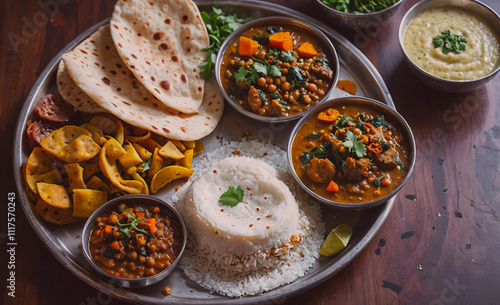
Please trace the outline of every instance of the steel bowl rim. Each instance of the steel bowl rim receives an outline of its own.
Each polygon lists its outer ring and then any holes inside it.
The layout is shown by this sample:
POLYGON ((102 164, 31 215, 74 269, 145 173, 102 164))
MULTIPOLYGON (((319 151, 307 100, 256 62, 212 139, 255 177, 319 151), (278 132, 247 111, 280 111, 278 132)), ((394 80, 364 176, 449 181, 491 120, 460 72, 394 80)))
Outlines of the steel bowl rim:
MULTIPOLYGON (((469 80, 455 80, 443 78, 434 75, 428 72, 415 63, 408 55, 404 47, 404 38, 406 30, 409 24, 415 18, 423 12, 419 12, 409 20, 408 20, 414 11, 417 11, 419 7, 433 1, 440 1, 438 0, 423 0, 414 4, 405 14, 401 20, 399 25, 398 32, 398 39, 399 45, 404 55, 406 61, 422 75, 435 81, 450 85, 471 84, 476 83, 480 83, 492 77, 500 71, 500 65, 490 73, 480 78, 469 80)), ((477 0, 470 0, 470 1, 482 6, 488 10, 493 14, 500 20, 500 15, 487 5, 477 0)), ((497 35, 500 36, 500 32, 497 31, 497 35)), ((462 6, 454 6, 460 8, 462 6)), ((454 5, 449 4, 448 6, 452 6, 454 5)))
POLYGON ((311 32, 321 40, 331 52, 331 55, 335 65, 335 71, 332 83, 322 99, 317 102, 317 105, 323 103, 330 95, 337 83, 340 73, 340 68, 339 57, 335 47, 329 38, 317 27, 309 22, 290 17, 276 16, 270 16, 252 20, 244 24, 239 28, 233 32, 225 39, 220 48, 217 55, 215 65, 215 76, 219 87, 226 101, 236 110, 240 113, 246 116, 259 121, 273 123, 277 123, 290 121, 298 119, 310 111, 313 107, 300 113, 289 116, 281 117, 268 117, 259 115, 249 111, 238 105, 232 100, 224 89, 220 74, 222 58, 229 45, 231 45, 235 40, 235 38, 255 25, 260 25, 265 24, 271 21, 275 23, 287 24, 299 27, 307 31, 311 32))
POLYGON ((372 17, 380 15, 382 15, 387 12, 400 6, 405 0, 401 0, 388 7, 381 10, 375 12, 365 13, 358 13, 358 14, 339 11, 331 7, 324 3, 320 0, 315 0, 324 7, 333 12, 342 16, 345 16, 351 18, 355 18, 360 19, 364 17, 369 18, 367 17, 372 17))
POLYGON ((402 115, 398 113, 395 109, 377 100, 371 98, 360 96, 351 96, 349 97, 342 97, 330 99, 314 107, 304 116, 297 122, 292 131, 288 141, 287 150, 287 155, 288 165, 293 176, 296 181, 301 187, 304 190, 315 199, 323 204, 332 207, 344 209, 359 210, 365 209, 377 206, 386 202, 398 194, 401 189, 408 181, 414 169, 416 158, 416 145, 413 133, 409 125, 402 115), (409 146, 411 150, 410 154, 408 171, 399 185, 390 193, 380 198, 371 201, 356 203, 343 203, 327 199, 316 194, 305 185, 298 176, 293 165, 292 152, 292 145, 298 131, 309 118, 316 113, 331 106, 333 104, 342 104, 346 105, 350 103, 358 103, 377 108, 394 117, 403 128, 409 141, 409 146))
POLYGON ((92 213, 92 215, 87 219, 82 231, 82 245, 84 257, 93 269, 101 276, 110 279, 111 283, 126 288, 136 288, 145 287, 156 283, 162 280, 170 274, 180 260, 185 250, 187 243, 187 228, 183 219, 179 212, 171 205, 160 198, 149 195, 139 194, 128 194, 109 200, 92 213), (116 277, 105 272, 95 264, 90 254, 89 243, 92 230, 98 217, 112 207, 124 201, 128 201, 131 200, 147 200, 149 206, 153 202, 160 204, 170 212, 179 222, 181 226, 183 235, 182 240, 182 245, 178 255, 171 265, 155 275, 139 278, 134 278, 132 279, 116 277))

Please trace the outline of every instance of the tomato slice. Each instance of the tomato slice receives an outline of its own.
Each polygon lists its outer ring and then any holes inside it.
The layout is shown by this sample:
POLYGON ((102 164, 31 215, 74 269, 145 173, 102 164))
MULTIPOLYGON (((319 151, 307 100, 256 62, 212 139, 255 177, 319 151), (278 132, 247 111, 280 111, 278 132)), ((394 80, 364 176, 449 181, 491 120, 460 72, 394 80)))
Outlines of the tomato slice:
POLYGON ((29 124, 27 128, 28 140, 30 148, 32 149, 35 147, 40 146, 39 143, 48 135, 57 128, 51 126, 45 125, 40 122, 34 121, 30 123, 29 124))
POLYGON ((35 111, 40 118, 56 122, 67 122, 76 112, 74 107, 66 102, 60 95, 53 94, 49 94, 41 98, 36 107, 35 111))

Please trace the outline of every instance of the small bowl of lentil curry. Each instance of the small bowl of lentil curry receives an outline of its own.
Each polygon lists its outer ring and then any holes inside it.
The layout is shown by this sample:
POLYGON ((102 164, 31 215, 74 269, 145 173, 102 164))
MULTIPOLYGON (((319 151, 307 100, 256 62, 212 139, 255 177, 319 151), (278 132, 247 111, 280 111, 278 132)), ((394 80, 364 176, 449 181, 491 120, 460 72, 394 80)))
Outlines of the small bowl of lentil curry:
POLYGON ((280 17, 267 17, 248 22, 227 37, 221 47, 216 60, 215 73, 220 88, 228 102, 240 113, 257 120, 269 122, 289 121, 298 118, 315 105, 328 98, 338 79, 339 71, 339 63, 336 51, 329 39, 316 27, 295 19, 280 17))
POLYGON ((171 206, 160 199, 146 195, 126 195, 109 201, 95 211, 85 224, 82 235, 82 244, 84 251, 84 255, 90 264, 100 275, 109 279, 112 284, 129 288, 137 288, 153 284, 165 278, 174 268, 183 253, 187 239, 186 227, 179 213, 171 206))
POLYGON ((401 115, 387 105, 369 98, 359 97, 348 97, 329 100, 315 107, 296 124, 288 143, 288 161, 293 175, 303 189, 320 202, 330 206, 353 209, 362 209, 372 207, 383 203, 395 196, 408 179, 413 169, 415 161, 415 142, 411 129, 401 115))

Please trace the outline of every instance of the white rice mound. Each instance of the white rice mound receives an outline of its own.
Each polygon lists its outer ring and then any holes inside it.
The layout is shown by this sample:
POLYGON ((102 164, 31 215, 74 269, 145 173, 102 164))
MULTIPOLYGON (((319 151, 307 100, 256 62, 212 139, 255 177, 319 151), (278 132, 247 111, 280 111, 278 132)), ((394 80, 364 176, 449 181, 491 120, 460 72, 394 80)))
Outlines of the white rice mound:
MULTIPOLYGON (((319 204, 307 195, 296 182, 288 169, 286 152, 274 145, 257 140, 245 141, 237 141, 223 142, 221 147, 205 154, 203 159, 194 166, 195 172, 188 181, 172 198, 173 203, 185 219, 189 231, 191 224, 187 219, 193 219, 192 205, 186 202, 193 197, 191 187, 194 182, 218 162, 229 157, 235 157, 235 152, 242 157, 248 157, 263 161, 270 165, 275 171, 262 166, 262 170, 268 172, 284 183, 294 197, 299 209, 298 221, 292 228, 293 234, 292 239, 285 242, 279 238, 263 243, 267 247, 272 245, 272 249, 263 250, 256 241, 255 252, 250 251, 251 247, 235 252, 227 252, 231 247, 218 247, 223 243, 220 239, 214 245, 201 234, 190 232, 186 249, 179 264, 189 278, 213 293, 234 297, 259 294, 289 283, 304 275, 308 269, 312 267, 319 256, 319 250, 323 242, 325 229, 319 204)), ((227 159, 233 161, 237 159, 227 159)))

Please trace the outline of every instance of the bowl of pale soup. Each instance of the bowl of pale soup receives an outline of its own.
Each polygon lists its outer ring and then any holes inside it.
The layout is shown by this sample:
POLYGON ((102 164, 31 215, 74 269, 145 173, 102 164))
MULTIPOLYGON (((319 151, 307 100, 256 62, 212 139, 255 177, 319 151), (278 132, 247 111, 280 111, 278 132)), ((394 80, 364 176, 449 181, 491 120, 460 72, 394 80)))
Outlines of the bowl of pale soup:
POLYGON ((406 13, 401 22, 399 29, 399 42, 410 68, 424 83, 438 90, 449 92, 467 92, 475 90, 481 87, 495 76, 500 69, 500 16, 490 8, 479 1, 471 0, 425 0, 417 3, 406 13))

